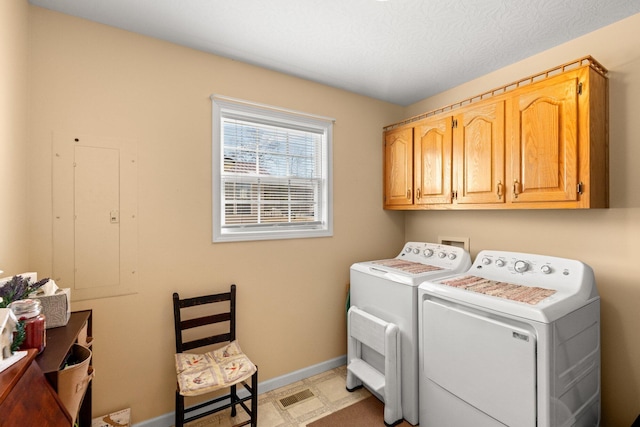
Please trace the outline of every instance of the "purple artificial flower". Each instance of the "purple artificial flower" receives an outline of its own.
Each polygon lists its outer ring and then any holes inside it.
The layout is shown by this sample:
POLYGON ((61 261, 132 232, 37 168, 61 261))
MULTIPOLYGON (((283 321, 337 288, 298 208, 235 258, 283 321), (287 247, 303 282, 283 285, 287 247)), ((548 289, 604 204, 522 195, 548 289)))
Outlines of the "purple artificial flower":
POLYGON ((30 283, 31 278, 24 278, 19 275, 14 276, 0 288, 0 298, 3 298, 0 302, 0 308, 4 308, 14 301, 28 298, 28 295, 41 287, 49 281, 49 277, 34 283, 30 283))

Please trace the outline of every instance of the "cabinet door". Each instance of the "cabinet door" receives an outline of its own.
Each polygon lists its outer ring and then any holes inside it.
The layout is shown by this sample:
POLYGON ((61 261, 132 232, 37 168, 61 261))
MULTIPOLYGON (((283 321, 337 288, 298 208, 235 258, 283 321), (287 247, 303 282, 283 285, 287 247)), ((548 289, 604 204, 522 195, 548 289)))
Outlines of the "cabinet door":
POLYGON ((451 117, 429 120, 413 129, 415 145, 414 149, 415 185, 415 204, 440 204, 451 203, 452 163, 452 121, 451 117))
POLYGON ((413 202, 413 128, 403 128, 389 131, 385 133, 385 170, 384 174, 385 186, 385 197, 384 202, 385 206, 392 206, 411 205, 413 202))
POLYGON ((505 127, 505 112, 504 101, 495 101, 467 107, 455 116, 454 143, 454 164, 455 182, 454 189, 457 193, 456 203, 504 203, 505 127))
POLYGON ((523 90, 512 100, 513 128, 511 134, 511 158, 510 201, 514 203, 533 202, 577 201, 578 148, 577 143, 578 109, 578 72, 572 72, 555 77, 541 84, 534 84, 529 88, 523 90))

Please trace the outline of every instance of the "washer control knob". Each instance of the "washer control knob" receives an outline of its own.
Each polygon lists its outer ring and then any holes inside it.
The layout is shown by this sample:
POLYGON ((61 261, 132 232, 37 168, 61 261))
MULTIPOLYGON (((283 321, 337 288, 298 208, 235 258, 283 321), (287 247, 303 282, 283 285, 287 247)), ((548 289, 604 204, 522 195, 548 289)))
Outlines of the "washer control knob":
POLYGON ((498 267, 502 267, 506 264, 504 260, 502 259, 498 259, 497 261, 496 259, 496 264, 498 267))
POLYGON ((482 264, 487 265, 489 265, 491 263, 491 259, 486 257, 482 259, 482 264))
POLYGON ((448 256, 449 259, 451 260, 455 260, 457 257, 458 256, 454 253, 450 253, 448 256))
POLYGON ((542 268, 541 269, 542 273, 546 274, 550 274, 552 272, 552 268, 548 265, 544 265, 540 267, 542 268))
POLYGON ((420 252, 421 251, 417 248, 414 248, 413 251, 414 254, 419 254, 420 252))
POLYGON ((439 258, 444 258, 446 257, 446 253, 444 252, 439 252, 438 254, 439 258))
POLYGON ((433 254, 434 253, 432 249, 425 249, 423 253, 425 257, 431 257, 433 254))
POLYGON ((406 247, 405 250, 406 253, 411 253, 412 250, 411 247, 406 247))
POLYGON ((514 266, 514 270, 519 273, 523 273, 529 269, 529 265, 527 262, 520 260, 519 260, 515 262, 514 266))

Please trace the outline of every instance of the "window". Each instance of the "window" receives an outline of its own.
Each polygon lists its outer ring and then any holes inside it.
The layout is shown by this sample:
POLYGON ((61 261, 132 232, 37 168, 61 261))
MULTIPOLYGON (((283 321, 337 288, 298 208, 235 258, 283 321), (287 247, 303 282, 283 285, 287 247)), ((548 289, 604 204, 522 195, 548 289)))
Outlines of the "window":
POLYGON ((332 190, 331 167, 332 119, 306 114, 215 95, 213 97, 213 242, 332 236, 332 190))

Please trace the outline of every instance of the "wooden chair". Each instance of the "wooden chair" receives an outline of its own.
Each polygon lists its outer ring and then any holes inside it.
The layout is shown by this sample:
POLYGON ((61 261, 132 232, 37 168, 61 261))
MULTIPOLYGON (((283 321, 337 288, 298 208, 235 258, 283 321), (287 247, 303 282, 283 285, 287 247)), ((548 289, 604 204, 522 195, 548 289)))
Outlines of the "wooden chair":
POLYGON ((180 299, 178 292, 173 294, 173 299, 176 347, 175 357, 178 382, 175 394, 175 427, 181 427, 186 423, 231 407, 231 416, 236 417, 236 405, 240 405, 247 413, 251 419, 236 425, 241 426, 249 424, 253 427, 257 426, 258 369, 242 352, 236 340, 236 285, 231 285, 229 292, 190 298, 180 299), (185 409, 185 396, 198 396, 228 387, 229 392, 185 409), (205 353, 184 353, 187 351, 220 343, 228 343, 222 347, 205 353), (244 397, 239 397, 236 388, 237 384, 242 384, 249 394, 244 397), (190 341, 183 341, 183 331, 193 329, 189 334, 190 341), (250 408, 245 404, 247 400, 251 400, 250 408), (187 414, 195 411, 195 415, 187 417, 187 414), (251 377, 251 385, 246 384, 251 377), (191 339, 196 334, 199 338, 191 339), (181 319, 184 314, 187 320, 181 319))

